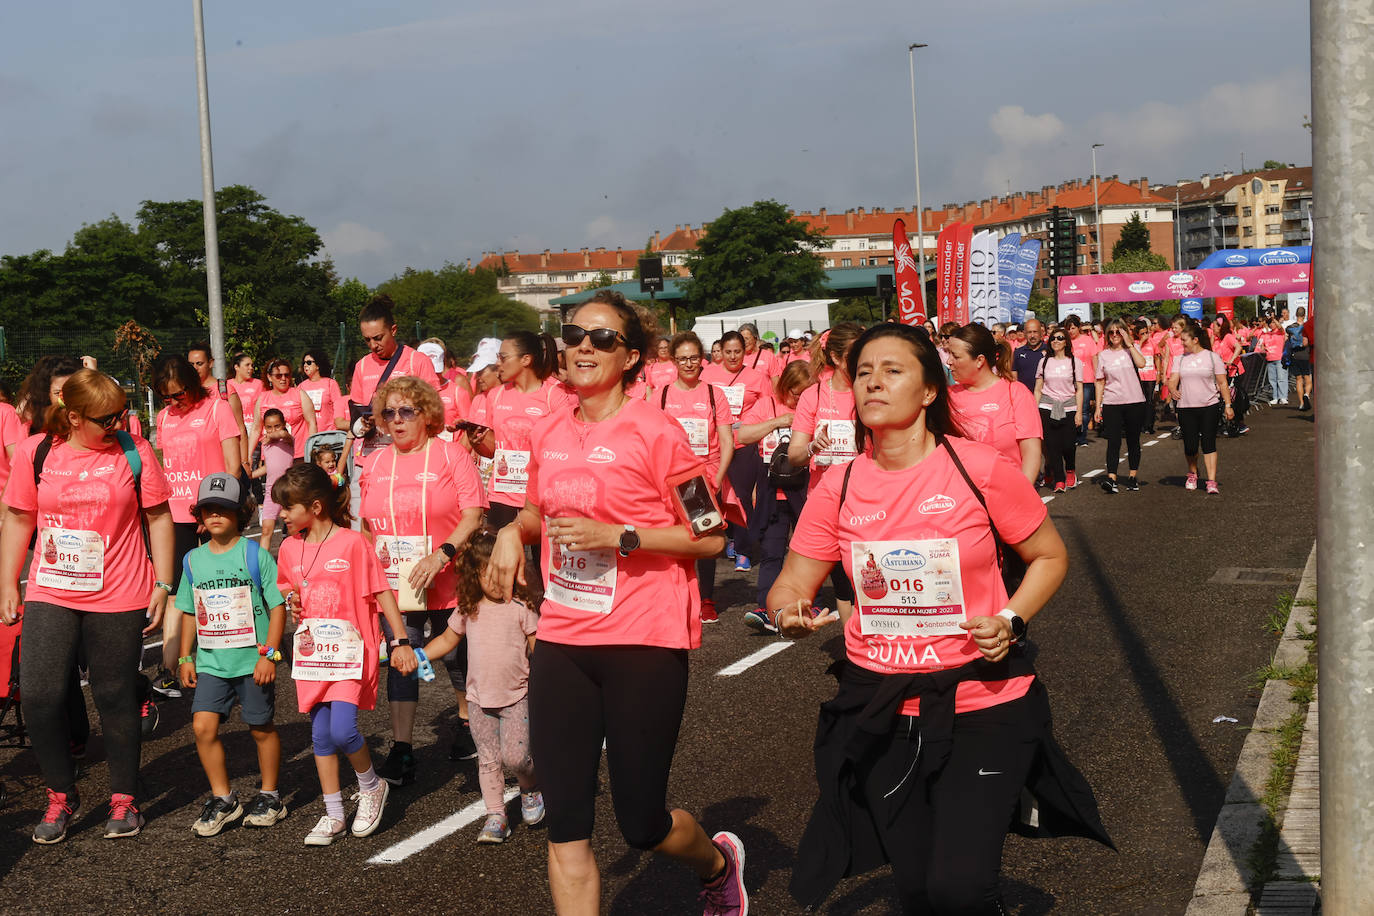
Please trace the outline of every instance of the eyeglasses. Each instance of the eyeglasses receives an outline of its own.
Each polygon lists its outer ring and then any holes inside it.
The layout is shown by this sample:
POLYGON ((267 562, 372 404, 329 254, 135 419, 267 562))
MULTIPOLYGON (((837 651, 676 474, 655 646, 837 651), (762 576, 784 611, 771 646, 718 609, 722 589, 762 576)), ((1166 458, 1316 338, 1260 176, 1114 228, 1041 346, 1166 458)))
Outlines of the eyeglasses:
POLYGON ((674 361, 679 364, 686 365, 696 364, 702 361, 702 355, 691 356, 675 357, 674 361))
POLYGON ((273 378, 280 378, 289 379, 292 377, 292 373, 289 370, 284 372, 273 372, 269 374, 273 378))
POLYGON ((185 389, 174 392, 162 392, 161 396, 163 400, 172 401, 179 403, 190 396, 185 389))
POLYGON ((1055 335, 1050 338, 1051 341, 1055 341, 1066 342, 1067 338, 1062 335, 1055 335))
POLYGON ((315 360, 307 357, 302 360, 302 366, 309 365, 315 365, 317 364, 315 360))
POLYGON ((87 417, 86 419, 99 426, 107 432, 113 429, 120 424, 127 415, 127 409, 98 417, 87 417))
POLYGON ((561 333, 561 338, 568 347, 578 347, 584 339, 589 338, 594 348, 601 351, 610 352, 614 350, 618 343, 623 343, 628 347, 628 339, 622 334, 614 329, 606 328, 587 329, 571 324, 563 325, 561 333))
POLYGON ((382 410, 381 415, 384 422, 393 422, 398 419, 404 422, 409 422, 417 418, 421 414, 418 410, 409 406, 405 406, 398 408, 386 408, 382 410))

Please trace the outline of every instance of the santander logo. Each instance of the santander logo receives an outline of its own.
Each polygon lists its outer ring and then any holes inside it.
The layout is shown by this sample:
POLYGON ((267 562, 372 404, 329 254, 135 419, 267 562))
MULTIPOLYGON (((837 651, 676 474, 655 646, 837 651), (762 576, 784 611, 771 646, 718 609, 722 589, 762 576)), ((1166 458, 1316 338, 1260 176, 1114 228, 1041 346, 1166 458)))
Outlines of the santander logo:
POLYGON ((917 508, 918 513, 928 515, 945 513, 955 508, 957 502, 952 498, 943 494, 937 494, 920 503, 917 508))
POLYGON ((597 446, 587 457, 587 461, 595 463, 610 463, 616 461, 616 456, 614 452, 603 446, 597 446))

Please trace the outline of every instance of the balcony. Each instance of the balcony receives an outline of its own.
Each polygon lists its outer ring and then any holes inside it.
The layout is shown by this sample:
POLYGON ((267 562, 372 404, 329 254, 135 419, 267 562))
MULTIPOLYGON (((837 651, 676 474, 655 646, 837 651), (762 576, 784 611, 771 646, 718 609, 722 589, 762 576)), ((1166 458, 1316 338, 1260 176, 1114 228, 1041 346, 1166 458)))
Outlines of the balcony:
POLYGON ((1309 211, 1305 210, 1284 210, 1281 217, 1286 221, 1300 220, 1304 220, 1309 216, 1309 211))
POLYGON ((1307 242, 1310 238, 1306 229, 1301 229, 1297 230, 1288 230, 1283 232, 1283 238, 1285 242, 1307 242))

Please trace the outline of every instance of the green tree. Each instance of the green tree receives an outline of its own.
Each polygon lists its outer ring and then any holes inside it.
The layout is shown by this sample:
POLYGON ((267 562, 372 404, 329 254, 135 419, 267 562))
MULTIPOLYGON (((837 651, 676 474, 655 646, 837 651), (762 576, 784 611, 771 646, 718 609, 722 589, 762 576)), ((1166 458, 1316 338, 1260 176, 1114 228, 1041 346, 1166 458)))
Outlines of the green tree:
POLYGON ((1129 252, 1150 252, 1150 231, 1138 212, 1133 213, 1124 225, 1120 236, 1114 245, 1112 251, 1112 258, 1114 262, 1129 252))
MULTIPOLYGON (((255 301, 252 284, 241 284, 229 292, 222 306, 226 358, 231 359, 235 353, 242 351, 253 358, 255 365, 264 365, 266 360, 279 352, 276 348, 276 330, 283 320, 271 314, 255 301)), ((200 324, 209 327, 209 317, 204 311, 197 309, 196 314, 200 324)))
POLYGON ((445 340, 451 352, 461 356, 473 352, 478 339, 515 330, 539 330, 539 317, 533 308, 500 293, 497 287, 498 276, 495 271, 479 268, 469 270, 462 266, 448 263, 438 270, 417 270, 410 268, 379 285, 376 292, 388 294, 395 304, 399 334, 409 338, 418 322, 423 336, 437 336, 445 340))
POLYGON ((825 291, 823 261, 814 251, 830 247, 826 236, 793 217, 782 204, 770 199, 732 210, 726 209, 709 227, 686 263, 691 276, 685 283, 682 309, 691 314, 737 309, 795 298, 819 298, 825 291))
POLYGON ((1119 255, 1114 252, 1113 260, 1104 265, 1103 273, 1127 273, 1161 271, 1166 271, 1170 269, 1169 261, 1164 257, 1147 250, 1136 250, 1127 250, 1119 255))
POLYGON ((1295 167, 1293 163, 1287 163, 1276 160, 1268 159, 1267 158, 1261 168, 1264 170, 1290 168, 1295 167))
POLYGON ((1057 320, 1057 316, 1053 297, 1039 289, 1032 289, 1027 302, 1027 311, 1032 313, 1043 322, 1057 320))
MULTIPOLYGON (((607 270, 602 270, 590 281, 584 287, 584 289, 593 289, 604 288, 612 286, 618 282, 607 270)), ((639 269, 636 268, 636 274, 639 269)))

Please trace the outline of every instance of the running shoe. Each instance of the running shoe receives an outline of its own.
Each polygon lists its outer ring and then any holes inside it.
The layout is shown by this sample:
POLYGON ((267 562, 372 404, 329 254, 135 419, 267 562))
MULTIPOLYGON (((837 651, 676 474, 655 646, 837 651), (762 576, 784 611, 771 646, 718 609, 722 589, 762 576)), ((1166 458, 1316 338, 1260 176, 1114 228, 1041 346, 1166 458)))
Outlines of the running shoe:
POLYGON ((1139 482, 1137 476, 1128 476, 1125 485, 1126 490, 1131 491, 1139 491, 1139 482))
POLYGON ((1034 485, 1037 489, 1046 485, 1046 480, 1045 475, 1043 473, 1038 475, 1034 485))
POLYGON ((287 810, 280 798, 260 793, 255 799, 245 815, 243 822, 245 826, 254 827, 268 827, 283 819, 287 816, 287 810))
POLYGON ((1206 493, 1213 495, 1219 495, 1219 486, 1216 480, 1208 480, 1205 485, 1206 493))
POLYGON ((713 600, 704 598, 701 602, 701 607, 700 614, 702 623, 713 623, 718 621, 719 617, 717 609, 713 600))
POLYGON ((1186 477, 1184 486, 1186 490, 1196 490, 1198 485, 1198 475, 1195 473, 1189 473, 1186 477))
POLYGON ((1303 411, 1310 411, 1312 408, 1312 402, 1310 396, 1304 395, 1302 399, 1300 409, 1303 411))
POLYGON ((1057 494, 1066 492, 1066 486, 1065 482, 1061 481, 1054 485, 1053 492, 1057 494))
POLYGON ((542 793, 537 791, 521 792, 521 813, 523 823, 527 826, 533 826, 541 823, 545 816, 545 806, 542 793))
POLYGON ((727 540, 724 556, 728 559, 736 559, 736 552, 734 538, 727 540))
POLYGON ((399 749, 394 744, 385 761, 377 771, 378 776, 392 785, 398 787, 408 786, 415 781, 416 770, 417 766, 415 758, 411 752, 399 749))
POLYGON ((1275 398, 1271 398, 1268 402, 1268 406, 1275 406, 1280 402, 1275 398))
POLYGON ((167 668, 160 668, 152 681, 152 690, 164 698, 173 699, 179 698, 183 695, 178 681, 167 668))
POLYGON ((144 825, 145 821, 135 804, 132 795, 115 793, 111 797, 110 808, 111 812, 103 838, 117 838, 132 837, 138 835, 144 825))
POLYGON ((747 916, 749 910, 747 892, 744 885, 745 850, 739 838, 733 833, 722 831, 712 836, 712 841, 720 850, 725 860, 725 871, 719 878, 703 886, 700 896, 703 907, 703 916, 747 916))
POLYGON ((449 754, 450 761, 456 762, 473 759, 477 756, 477 749, 467 720, 460 720, 449 754))
POLYGON ((1067 489, 1072 489, 1076 488, 1078 482, 1076 472, 1074 471, 1066 471, 1065 485, 1067 489))
POLYGON ((736 563, 735 567, 736 571, 748 571, 752 568, 748 557, 740 553, 736 558, 736 563))
POLYGON ((160 721, 160 715, 156 704, 150 696, 141 704, 141 731, 143 738, 147 739, 152 736, 160 721))
POLYGON ((510 837, 512 832, 504 815, 500 814, 489 814, 486 819, 476 839, 477 844, 500 844, 510 837))
POLYGON ((45 844, 55 844, 65 839, 68 826, 80 803, 78 794, 74 791, 66 793, 57 792, 47 788, 47 807, 40 823, 35 828, 32 836, 34 843, 45 844))
POLYGON ((1237 436, 1242 436, 1248 433, 1251 429, 1247 426, 1243 425, 1239 427, 1236 433, 1237 436))
POLYGON ((345 834, 345 825, 343 821, 334 819, 324 814, 304 839, 304 846, 329 846, 338 838, 345 834))
POLYGON ((777 628, 773 623, 771 618, 765 609, 759 608, 745 613, 744 622, 749 629, 765 634, 778 632, 777 628))
POLYGON ((365 837, 371 835, 379 826, 386 803, 389 796, 390 786, 388 782, 381 780, 372 792, 360 790, 351 798, 358 802, 351 829, 352 835, 356 837, 365 837))
POLYGON ((211 795, 204 804, 200 816, 190 827, 200 837, 211 837, 219 834, 229 824, 243 816, 243 809, 236 796, 231 796, 230 802, 225 802, 217 796, 211 795))
POLYGON ((1117 481, 1112 478, 1105 478, 1099 483, 1104 493, 1111 494, 1115 494, 1119 493, 1119 486, 1117 481))

